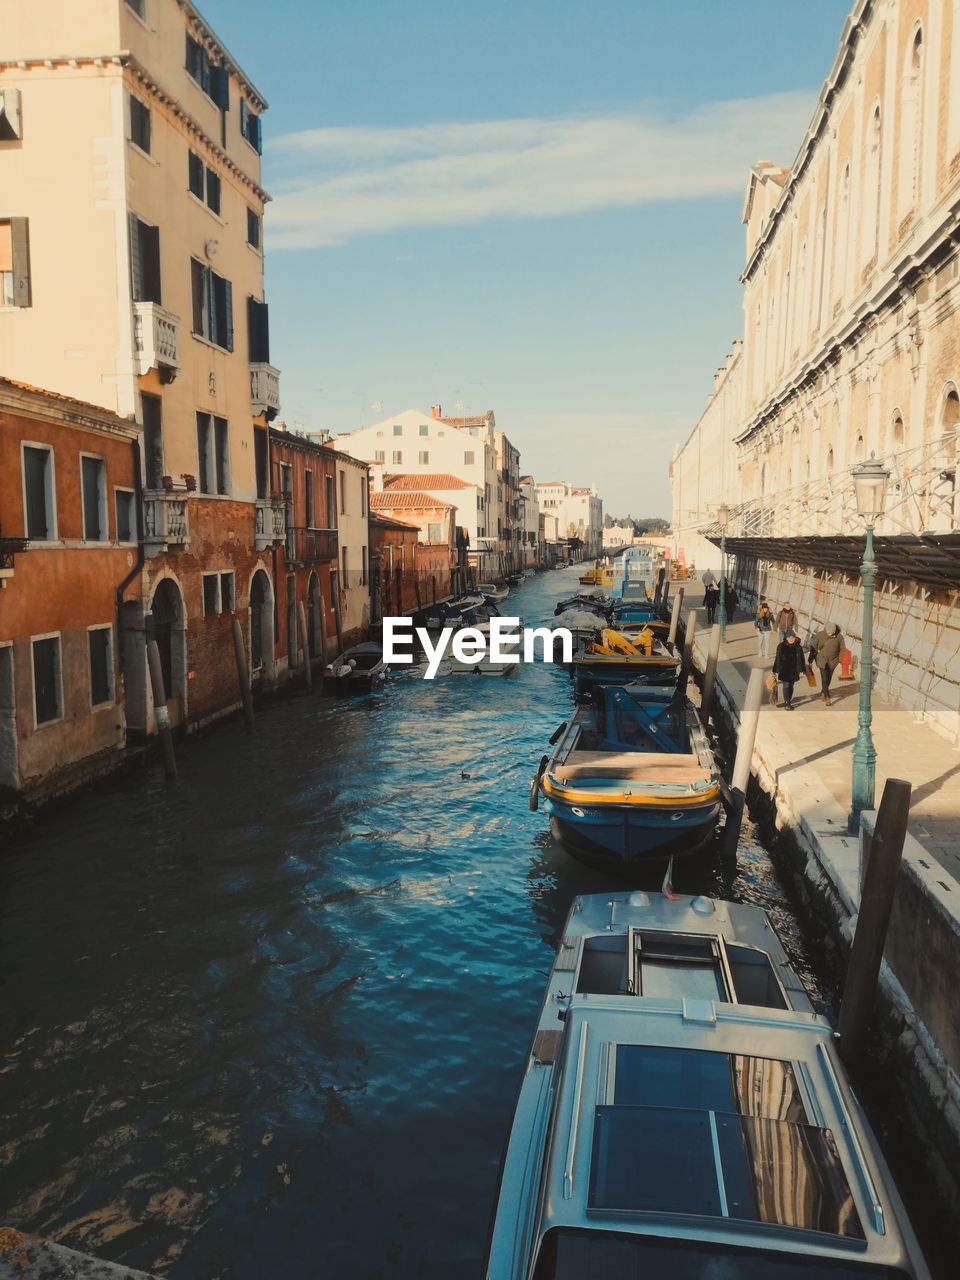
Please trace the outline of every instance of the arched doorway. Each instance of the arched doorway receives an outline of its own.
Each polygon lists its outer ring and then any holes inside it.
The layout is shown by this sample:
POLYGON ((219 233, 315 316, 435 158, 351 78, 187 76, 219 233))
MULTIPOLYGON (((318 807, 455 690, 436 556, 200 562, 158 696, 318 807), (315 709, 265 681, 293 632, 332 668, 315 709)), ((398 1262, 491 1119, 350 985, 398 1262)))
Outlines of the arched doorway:
POLYGON ((250 589, 250 650, 252 675, 261 679, 270 678, 273 670, 273 622, 272 589, 269 577, 263 569, 257 569, 253 576, 250 589))
POLYGON ((165 577, 158 583, 152 599, 147 631, 148 639, 156 640, 171 723, 178 726, 184 719, 185 668, 186 664, 185 625, 183 601, 179 586, 173 578, 165 577))

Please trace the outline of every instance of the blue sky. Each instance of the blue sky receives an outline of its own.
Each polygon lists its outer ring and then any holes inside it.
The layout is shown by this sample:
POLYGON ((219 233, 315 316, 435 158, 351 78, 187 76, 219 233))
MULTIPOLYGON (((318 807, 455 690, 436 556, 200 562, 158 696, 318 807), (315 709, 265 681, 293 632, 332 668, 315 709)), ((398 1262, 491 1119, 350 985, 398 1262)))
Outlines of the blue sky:
POLYGON ((474 413, 490 407, 521 452, 521 467, 541 478, 596 484, 612 514, 669 514, 667 460, 702 411, 717 367, 741 329, 742 197, 748 163, 762 159, 791 163, 837 49, 847 0, 695 0, 656 4, 643 0, 520 0, 317 3, 312 0, 202 0, 199 7, 272 105, 264 121, 264 182, 275 198, 266 217, 267 296, 271 306, 271 355, 282 371, 283 415, 292 426, 346 431, 411 406, 474 413))

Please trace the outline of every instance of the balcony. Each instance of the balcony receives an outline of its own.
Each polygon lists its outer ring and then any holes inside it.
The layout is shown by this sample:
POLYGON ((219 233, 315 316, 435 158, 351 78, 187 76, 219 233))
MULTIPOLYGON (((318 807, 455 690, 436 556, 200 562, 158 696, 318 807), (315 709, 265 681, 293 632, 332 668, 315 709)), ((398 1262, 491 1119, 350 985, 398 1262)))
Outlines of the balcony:
POLYGON ((254 417, 265 413, 271 418, 275 416, 280 407, 279 388, 279 371, 271 365, 264 363, 250 363, 251 385, 251 406, 254 417))
POLYGON ((291 527, 286 530, 286 557, 288 564, 298 564, 305 565, 337 560, 339 552, 338 529, 312 529, 291 527))
POLYGON ((134 336, 136 368, 137 375, 143 375, 155 368, 161 375, 161 380, 169 382, 175 378, 180 369, 179 350, 180 317, 155 303, 134 301, 134 336))
POLYGON ((282 495, 274 495, 269 498, 257 499, 255 506, 255 549, 259 552, 274 546, 281 546, 285 544, 287 535, 287 499, 282 495))
POLYGON ((185 549, 188 544, 188 501, 185 494, 163 490, 145 490, 143 495, 144 515, 144 546, 146 558, 150 558, 168 551, 185 549))

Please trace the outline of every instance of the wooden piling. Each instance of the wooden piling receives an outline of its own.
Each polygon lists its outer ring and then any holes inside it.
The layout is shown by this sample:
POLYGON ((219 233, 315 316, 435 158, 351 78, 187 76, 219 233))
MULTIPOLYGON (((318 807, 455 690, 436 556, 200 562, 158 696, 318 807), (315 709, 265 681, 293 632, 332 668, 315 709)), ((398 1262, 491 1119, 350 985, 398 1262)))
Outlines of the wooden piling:
POLYGON ((326 627, 326 607, 321 588, 316 606, 318 622, 321 666, 320 689, 323 691, 327 674, 328 660, 328 651, 326 627))
POLYGON ((419 580, 419 575, 415 573, 414 576, 414 587, 418 611, 422 610, 423 606, 419 580))
POLYGON ((437 583, 436 574, 431 576, 432 604, 434 607, 437 602, 437 583))
POLYGON ((685 625, 685 634, 678 683, 681 701, 685 696, 693 661, 693 645, 696 632, 697 620, 697 613, 691 610, 688 614, 685 625))
POLYGON ((337 583, 334 593, 334 603, 335 623, 337 639, 337 657, 339 658, 343 652, 342 621, 339 583, 337 583))
POLYGON ((668 646, 672 653, 675 646, 680 617, 680 611, 684 595, 684 588, 680 586, 673 601, 671 614, 670 627, 667 640, 668 646))
POLYGON ((901 779, 890 778, 886 781, 876 820, 862 892, 855 933, 849 957, 838 1023, 838 1048, 843 1061, 852 1066, 859 1062, 863 1056, 899 873, 910 808, 911 784, 901 779))
POLYGON ((304 667, 305 681, 307 692, 312 692, 313 685, 312 658, 309 649, 307 622, 305 608, 303 601, 299 599, 297 606, 302 648, 304 655, 304 667))
POLYGON ((735 760, 731 783, 732 803, 728 812, 721 847, 721 856, 724 860, 735 861, 745 806, 745 799, 751 771, 752 757, 763 694, 763 671, 759 668, 751 671, 743 707, 741 711, 735 760))
POLYGON ((147 646, 148 665, 154 704, 154 709, 165 774, 169 777, 177 778, 177 768, 172 737, 172 732, 158 646, 156 640, 149 640, 147 646))
POLYGON ((705 671, 701 702, 702 718, 705 725, 709 718, 714 695, 721 640, 721 629, 719 624, 714 624, 711 629, 710 641, 705 671))
POLYGON ((254 715, 246 652, 241 624, 235 616, 232 623, 232 630, 238 681, 245 719, 248 724, 254 724, 254 715))
POLYGON ((663 583, 660 601, 660 608, 662 617, 666 619, 669 601, 670 585, 669 577, 665 577, 663 583))

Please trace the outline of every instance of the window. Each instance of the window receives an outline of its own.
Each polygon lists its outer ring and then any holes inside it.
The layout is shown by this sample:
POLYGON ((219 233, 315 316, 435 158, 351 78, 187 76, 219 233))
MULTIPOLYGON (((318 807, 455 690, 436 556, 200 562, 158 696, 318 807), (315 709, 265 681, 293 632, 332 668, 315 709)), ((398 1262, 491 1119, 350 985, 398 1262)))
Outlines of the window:
POLYGON ((138 531, 134 490, 115 488, 115 502, 116 536, 118 542, 136 542, 138 538, 138 531))
POLYGON ((419 435, 422 437, 429 437, 429 428, 428 424, 420 424, 419 431, 419 435))
POLYGON ((342 471, 339 476, 340 486, 340 513, 345 514, 347 509, 346 504, 346 472, 342 471))
POLYGON ((464 465, 474 465, 475 459, 475 455, 473 451, 464 451, 464 465))
POLYGON ((439 543, 441 540, 441 525, 438 523, 428 523, 428 534, 427 541, 430 543, 439 543))
POLYGON ((247 243, 254 248, 259 250, 261 246, 262 228, 261 218, 259 214, 249 207, 247 209, 247 243))
POLYGON ((393 451, 392 456, 392 464, 398 465, 402 464, 403 459, 403 455, 401 451, 393 451))
POLYGON ((145 20, 146 16, 146 0, 126 0, 126 3, 141 20, 145 20))
POLYGON ((53 459, 52 450, 46 446, 24 445, 22 450, 25 524, 26 537, 31 540, 47 540, 56 538, 56 517, 54 495, 53 459))
POLYGON ((233 571, 220 573, 220 594, 221 608, 222 612, 233 612, 235 607, 235 581, 233 571))
POLYGON ((90 699, 92 708, 114 702, 114 673, 112 647, 112 628, 107 626, 88 629, 90 684, 90 699))
POLYGON ((226 68, 214 62, 204 47, 188 34, 186 38, 186 71, 220 109, 226 111, 229 105, 229 74, 226 68))
POLYGON ((250 109, 245 99, 241 98, 240 103, 240 126, 241 134, 252 147, 260 154, 262 150, 262 137, 260 117, 250 109))
POLYGON ((35 718, 36 727, 62 718, 62 702, 60 640, 59 635, 35 639, 32 643, 35 718))
POLYGON ((150 109, 139 99, 135 95, 130 95, 130 139, 143 153, 150 154, 151 148, 151 116, 150 109))
POLYGON ((396 437, 400 437, 403 433, 403 429, 402 424, 393 424, 393 435, 396 437))
POLYGON ((315 528, 314 501, 313 472, 309 469, 306 469, 304 474, 305 490, 305 510, 306 528, 315 528))
POLYGON ((248 319, 248 355, 251 363, 269 363, 270 358, 269 339, 269 309, 267 304, 250 296, 247 303, 248 319))
POLYGON ((366 586, 368 582, 367 557, 367 547, 365 544, 361 549, 361 585, 366 586))
POLYGON ((385 451, 381 450, 376 450, 374 460, 377 463, 385 463, 385 451))
POLYGON ((219 175, 212 169, 205 165, 201 157, 190 149, 188 156, 188 189, 198 199, 205 202, 212 212, 219 216, 221 209, 221 181, 219 175))
POLYGON ((159 397, 142 393, 141 397, 144 434, 143 448, 144 452, 144 469, 147 489, 158 489, 162 483, 163 467, 162 424, 162 403, 159 397))
POLYGON ((106 502, 105 464, 102 458, 81 455, 81 489, 84 541, 99 541, 106 540, 108 536, 106 502))
POLYGON ((28 223, 27 218, 13 218, 0 221, 0 307, 26 307, 31 306, 29 256, 28 223))
POLYGON ((368 484, 368 478, 366 474, 360 476, 360 514, 362 517, 367 515, 366 507, 368 484))
POLYGON ((227 420, 204 413, 197 413, 199 476, 200 493, 226 495, 229 490, 228 447, 227 420))
POLYGON ((342 581, 344 589, 349 585, 349 582, 347 574, 347 566, 348 548, 344 545, 341 549, 342 581))
POLYGON ((204 573, 202 577, 203 593, 203 616, 212 616, 220 612, 219 603, 220 577, 219 573, 204 573))
POLYGON ((228 351, 233 351, 232 284, 195 259, 191 259, 193 310, 193 333, 228 351))
POLYGON ((131 258, 131 291, 133 300, 162 303, 159 237, 159 228, 142 222, 135 214, 129 214, 130 254, 131 258))
POLYGON ((429 451, 419 451, 419 464, 429 464, 429 451))

